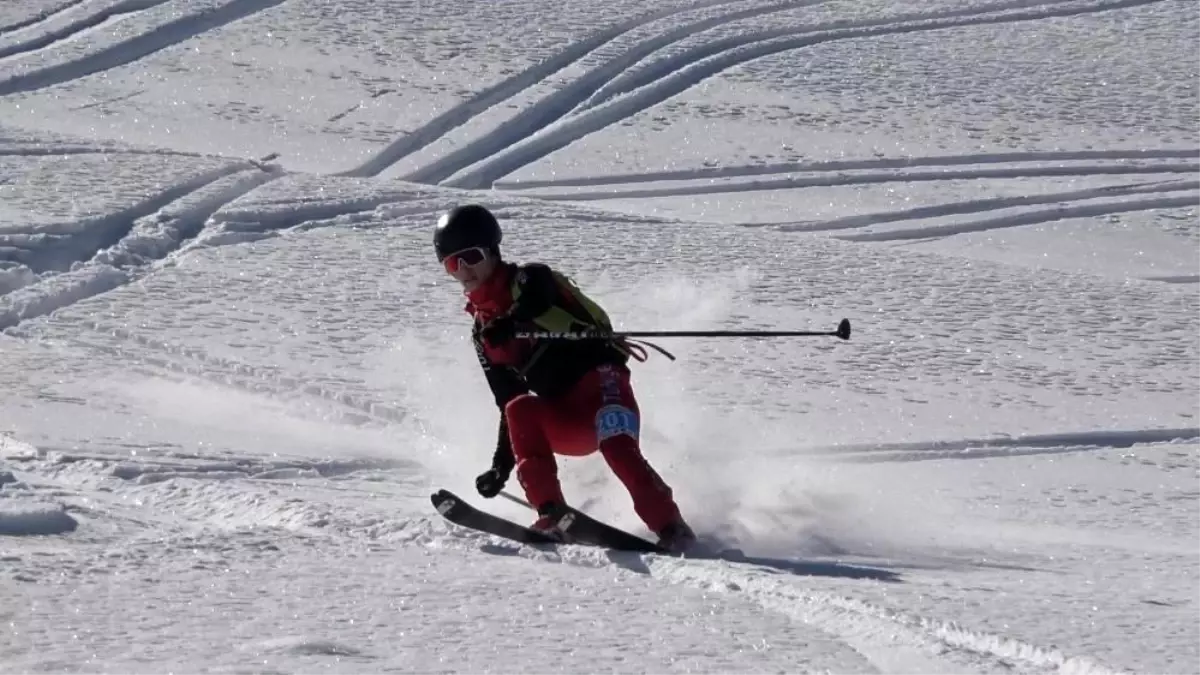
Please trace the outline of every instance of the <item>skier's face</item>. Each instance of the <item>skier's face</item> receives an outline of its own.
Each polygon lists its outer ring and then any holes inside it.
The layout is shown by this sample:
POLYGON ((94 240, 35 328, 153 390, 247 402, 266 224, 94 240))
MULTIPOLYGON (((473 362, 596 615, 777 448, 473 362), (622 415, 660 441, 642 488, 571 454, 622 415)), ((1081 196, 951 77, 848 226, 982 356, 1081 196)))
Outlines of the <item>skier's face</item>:
POLYGON ((492 273, 496 266, 496 259, 487 249, 475 247, 456 252, 446 257, 443 263, 446 270, 449 274, 462 284, 464 290, 471 291, 480 286, 492 273))

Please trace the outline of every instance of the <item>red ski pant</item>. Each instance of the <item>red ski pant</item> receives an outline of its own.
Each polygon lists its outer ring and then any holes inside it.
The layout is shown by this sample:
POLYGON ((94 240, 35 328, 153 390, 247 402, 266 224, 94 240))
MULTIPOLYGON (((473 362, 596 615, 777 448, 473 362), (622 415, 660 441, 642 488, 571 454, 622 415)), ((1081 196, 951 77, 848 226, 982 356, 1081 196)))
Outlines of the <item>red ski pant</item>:
POLYGON ((643 457, 639 444, 640 413, 630 382, 629 371, 623 367, 603 365, 590 372, 562 397, 551 399, 530 395, 517 396, 506 405, 505 413, 516 465, 516 474, 529 502, 536 507, 551 502, 564 503, 554 455, 585 456, 599 450, 610 468, 630 493, 635 511, 651 530, 656 533, 681 518, 671 490, 643 457))

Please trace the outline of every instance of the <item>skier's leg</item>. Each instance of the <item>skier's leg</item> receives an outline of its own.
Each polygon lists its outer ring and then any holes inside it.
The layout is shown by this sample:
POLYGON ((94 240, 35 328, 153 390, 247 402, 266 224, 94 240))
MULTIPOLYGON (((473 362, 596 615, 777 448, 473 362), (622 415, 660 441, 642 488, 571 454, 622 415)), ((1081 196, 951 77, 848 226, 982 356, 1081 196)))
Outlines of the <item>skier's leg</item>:
POLYGON ((629 491, 637 514, 653 532, 660 534, 672 527, 682 525, 683 521, 671 489, 646 460, 642 453, 639 442, 640 422, 640 410, 630 382, 628 369, 602 366, 588 377, 596 377, 595 387, 599 394, 599 405, 594 408, 594 428, 600 451, 613 472, 629 491))
POLYGON ((512 399, 505 407, 504 413, 506 417, 514 456, 516 475, 529 503, 537 508, 550 503, 563 504, 563 498, 552 448, 546 430, 546 422, 551 413, 548 402, 536 396, 526 394, 512 399))

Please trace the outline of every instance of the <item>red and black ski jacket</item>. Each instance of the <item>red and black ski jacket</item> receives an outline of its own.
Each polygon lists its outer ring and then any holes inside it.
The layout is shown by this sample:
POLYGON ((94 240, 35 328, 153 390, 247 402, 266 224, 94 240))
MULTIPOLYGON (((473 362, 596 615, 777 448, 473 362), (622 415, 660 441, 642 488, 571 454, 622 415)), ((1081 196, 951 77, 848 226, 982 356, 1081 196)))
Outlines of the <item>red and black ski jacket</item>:
POLYGON ((508 402, 519 395, 530 393, 552 398, 568 392, 584 375, 602 364, 626 366, 630 354, 613 342, 602 340, 555 340, 516 338, 502 345, 489 345, 479 333, 489 321, 505 314, 515 320, 517 332, 543 330, 549 316, 568 325, 556 325, 555 330, 585 330, 597 327, 598 322, 608 323, 607 316, 568 280, 544 264, 523 264, 505 263, 500 266, 483 285, 467 294, 469 302, 466 309, 474 318, 473 341, 477 356, 501 414, 493 466, 507 477, 514 463, 505 417, 503 411, 508 402))

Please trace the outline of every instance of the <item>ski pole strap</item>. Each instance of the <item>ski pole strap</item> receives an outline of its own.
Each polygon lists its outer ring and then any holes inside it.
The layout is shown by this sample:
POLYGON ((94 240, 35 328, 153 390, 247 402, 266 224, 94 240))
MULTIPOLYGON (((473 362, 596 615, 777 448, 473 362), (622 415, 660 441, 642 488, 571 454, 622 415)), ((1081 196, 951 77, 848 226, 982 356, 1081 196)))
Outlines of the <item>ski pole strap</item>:
POLYGON ((648 356, 644 347, 650 347, 665 356, 670 360, 675 361, 676 357, 664 348, 648 341, 638 341, 627 338, 623 338, 619 342, 625 344, 631 356, 641 362, 647 361, 648 356))

